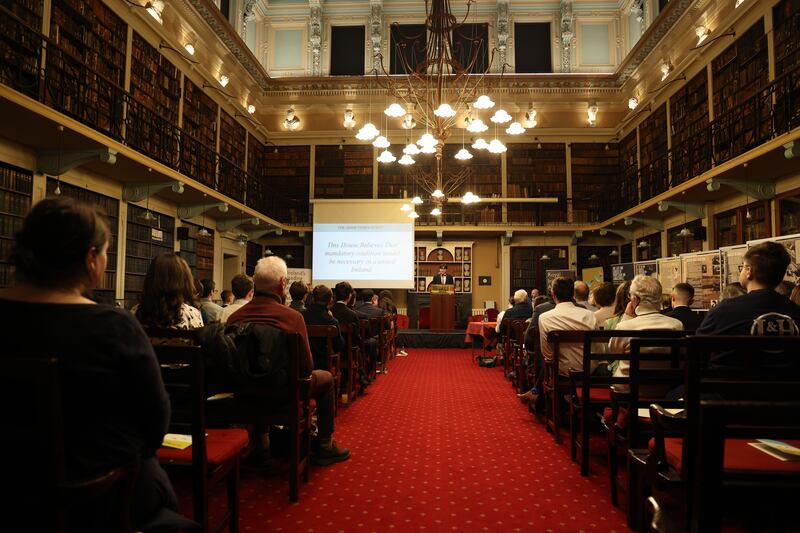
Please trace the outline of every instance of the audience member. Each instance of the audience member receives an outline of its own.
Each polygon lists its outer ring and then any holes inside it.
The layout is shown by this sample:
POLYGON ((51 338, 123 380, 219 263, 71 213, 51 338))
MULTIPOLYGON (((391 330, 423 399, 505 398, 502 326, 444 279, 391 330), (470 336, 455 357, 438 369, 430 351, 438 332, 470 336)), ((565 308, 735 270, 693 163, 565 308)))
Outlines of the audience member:
POLYGON ((243 274, 239 274, 234 276, 231 283, 232 287, 232 292, 235 298, 233 302, 224 308, 219 317, 219 322, 225 325, 230 316, 252 300, 254 293, 254 282, 250 277, 243 274))
POLYGON ((499 312, 496 318, 496 322, 495 331, 499 333, 500 331, 500 326, 502 323, 504 317, 507 310, 512 308, 514 305, 514 298, 510 297, 507 303, 507 307, 499 312))
POLYGON ((533 302, 533 306, 534 310, 539 305, 547 302, 551 302, 552 301, 548 296, 544 295, 540 295, 536 297, 536 298, 533 302))
POLYGON ((743 295, 747 293, 741 283, 737 282, 731 282, 733 283, 728 283, 722 291, 720 296, 720 300, 725 300, 735 298, 743 295))
MULTIPOLYGON (((306 325, 325 325, 335 326, 337 331, 337 335, 333 340, 333 350, 341 354, 343 345, 338 321, 331 313, 330 308, 333 304, 333 295, 331 289, 324 285, 318 285, 312 290, 310 303, 302 312, 303 317, 306 325)), ((314 369, 330 370, 328 362, 327 340, 323 338, 310 338, 310 346, 314 362, 314 369)))
POLYGON ((574 281, 574 296, 576 305, 583 307, 588 310, 594 312, 599 309, 587 301, 589 300, 590 291, 589 287, 584 281, 574 281))
POLYGON ((257 291, 249 304, 242 306, 228 318, 230 323, 260 323, 267 324, 287 332, 299 333, 303 340, 301 344, 300 365, 301 375, 311 374, 311 396, 315 399, 317 407, 318 433, 317 445, 313 451, 313 461, 319 465, 328 465, 348 459, 351 453, 348 449, 338 447, 332 438, 334 430, 335 388, 331 372, 313 369, 313 360, 308 341, 306 327, 303 317, 299 312, 284 305, 288 273, 285 261, 277 256, 269 256, 259 260, 255 268, 254 277, 255 286, 257 291))
POLYGON ((228 306, 234 302, 234 296, 232 291, 226 289, 220 292, 221 303, 221 307, 224 308, 228 306))
POLYGON ((630 300, 630 289, 631 281, 626 281, 617 287, 614 304, 614 313, 612 317, 606 320, 603 324, 603 330, 612 330, 616 328, 623 316, 630 300))
MULTIPOLYGON (((574 303, 573 299, 575 295, 575 282, 567 278, 557 278, 552 284, 552 296, 555 303, 555 309, 542 314, 539 318, 540 344, 542 356, 548 359, 553 357, 553 346, 547 342, 547 336, 550 331, 563 330, 592 330, 597 329, 597 322, 593 312, 574 303)), ((570 369, 582 370, 583 366, 583 344, 569 343, 560 347, 561 356, 558 371, 563 375, 568 375, 570 369)))
MULTIPOLYGON (((744 262, 739 281, 748 293, 737 298, 723 300, 708 312, 696 333, 705 335, 797 335, 800 322, 800 307, 774 289, 782 282, 791 259, 785 247, 775 242, 764 242, 748 249, 744 256, 744 262)), ((742 363, 741 355, 734 353, 721 353, 713 361, 715 365, 739 367, 742 363)))
POLYGON ((542 295, 538 297, 533 309, 533 314, 525 333, 524 344, 526 351, 526 367, 532 368, 535 381, 530 390, 517 396, 525 403, 536 403, 542 390, 543 374, 543 362, 540 353, 536 352, 535 348, 539 342, 540 337, 539 330, 539 319, 541 315, 554 309, 556 304, 546 296, 542 295))
POLYGON ((595 317, 599 325, 601 325, 608 319, 614 315, 615 288, 612 282, 602 282, 594 287, 592 291, 595 304, 600 307, 595 313, 595 317))
POLYGON ((528 301, 528 292, 524 289, 518 289, 513 296, 514 305, 505 311, 502 321, 499 321, 499 326, 498 333, 502 334, 506 333, 508 321, 514 319, 529 319, 532 315, 531 305, 528 301))
MULTIPOLYGON (((107 265, 107 251, 111 234, 104 218, 94 207, 65 196, 44 199, 32 207, 16 237, 10 260, 15 269, 13 286, 0 292, 0 317, 5 333, 1 358, 29 355, 57 357, 61 396, 65 473, 68 481, 80 481, 138 461, 139 469, 130 501, 131 525, 136 529, 160 516, 164 517, 178 506, 169 480, 155 456, 169 423, 170 406, 153 349, 140 325, 129 311, 91 301, 87 296, 103 278, 107 265)), ((3 477, 11 490, 4 497, 18 515, 5 517, 6 526, 14 530, 15 518, 28 519, 42 502, 34 495, 41 492, 43 479, 30 477, 30 465, 8 456, 3 477)), ((112 531, 117 524, 104 523, 103 507, 118 507, 111 497, 99 497, 91 507, 66 512, 67 530, 87 532, 112 531)))
POLYGON ((193 306, 195 285, 190 268, 183 258, 171 252, 166 252, 155 257, 150 264, 144 280, 140 303, 131 310, 143 326, 177 329, 191 329, 203 327, 204 323, 200 311, 193 306))
POLYGON ((537 299, 540 295, 540 292, 538 288, 533 288, 535 289, 531 289, 530 294, 529 300, 531 305, 531 309, 533 309, 535 306, 536 297, 537 299))
POLYGON ((679 320, 683 325, 683 329, 687 331, 694 331, 700 326, 701 318, 696 312, 692 311, 690 307, 693 302, 694 293, 694 289, 689 283, 679 283, 674 286, 671 294, 672 310, 668 312, 662 313, 666 316, 679 320))
POLYGON ((290 307, 302 313, 306 309, 305 302, 309 291, 307 285, 301 281, 295 281, 290 285, 289 292, 291 299, 289 306, 290 307))
POLYGON ((776 286, 775 290, 781 295, 789 298, 791 294, 795 287, 795 285, 792 281, 783 280, 776 286))
POLYGON ((357 299, 355 307, 356 312, 366 318, 379 317, 385 314, 384 310, 378 307, 378 297, 371 289, 363 289, 357 293, 357 299))
MULTIPOLYGON (((352 328, 352 344, 357 347, 360 346, 360 320, 358 315, 350 306, 355 298, 355 294, 349 282, 344 281, 336 284, 333 291, 335 302, 331 309, 332 314, 338 321, 340 325, 344 325, 349 324, 352 328)), ((365 369, 359 368, 362 385, 366 385, 372 382, 366 374, 365 369)), ((366 343, 372 342, 375 345, 374 339, 367 339, 366 343)))
POLYGON ((219 316, 223 308, 212 301, 212 296, 216 292, 215 282, 210 279, 204 279, 199 281, 202 288, 198 302, 204 324, 210 324, 219 320, 219 316))
MULTIPOLYGON (((616 329, 623 330, 684 330, 683 323, 679 320, 660 313, 662 294, 662 284, 654 277, 642 275, 636 275, 632 281, 630 287, 630 299, 623 316, 616 329)), ((625 354, 630 352, 630 337, 612 337, 609 342, 609 352, 616 354, 625 354)), ((627 377, 629 373, 630 363, 626 360, 619 360, 614 371, 614 377, 627 377)))
POLYGON ((386 314, 390 314, 397 315, 397 309, 392 299, 392 295, 390 291, 386 290, 382 290, 379 294, 379 300, 378 305, 386 314))
POLYGON ((666 314, 670 312, 673 308, 672 295, 662 294, 660 309, 661 314, 666 314))
POLYGON ((798 286, 795 286, 791 293, 790 298, 791 301, 796 304, 800 304, 800 285, 796 285, 798 286))

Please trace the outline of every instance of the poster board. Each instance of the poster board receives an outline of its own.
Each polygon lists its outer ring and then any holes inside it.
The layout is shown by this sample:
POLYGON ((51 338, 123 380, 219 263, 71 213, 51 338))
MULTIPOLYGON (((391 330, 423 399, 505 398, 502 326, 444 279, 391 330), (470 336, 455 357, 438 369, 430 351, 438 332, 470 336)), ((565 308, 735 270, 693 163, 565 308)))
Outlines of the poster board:
POLYGON ((719 300, 721 289, 721 270, 719 250, 714 250, 680 255, 682 266, 682 281, 691 284, 695 290, 695 295, 691 308, 695 310, 710 310, 719 300))
POLYGON ((658 274, 657 265, 656 259, 651 261, 644 261, 634 262, 634 276, 639 275, 643 275, 651 277, 657 278, 658 274))
POLYGON ((748 249, 748 244, 719 248, 721 264, 721 289, 723 290, 728 284, 739 281, 739 275, 742 268, 744 255, 748 249))
POLYGON ((682 261, 680 257, 670 257, 670 258, 657 259, 658 269, 658 279, 662 286, 662 293, 666 295, 670 295, 674 286, 682 281, 682 261))
POLYGON ((576 271, 572 270, 546 270, 546 276, 547 290, 550 294, 552 284, 555 279, 562 277, 577 280, 577 275, 576 271))
POLYGON ((612 273, 612 282, 616 285, 632 280, 634 276, 634 263, 620 263, 611 265, 612 273))
POLYGON ((588 285, 590 289, 596 284, 601 284, 604 280, 604 276, 603 267, 591 267, 582 269, 581 274, 581 279, 588 285))
POLYGON ((772 241, 782 245, 786 248, 790 256, 791 260, 784 278, 784 280, 797 284, 800 282, 800 234, 793 234, 791 235, 748 241, 746 246, 750 247, 768 241, 772 241))

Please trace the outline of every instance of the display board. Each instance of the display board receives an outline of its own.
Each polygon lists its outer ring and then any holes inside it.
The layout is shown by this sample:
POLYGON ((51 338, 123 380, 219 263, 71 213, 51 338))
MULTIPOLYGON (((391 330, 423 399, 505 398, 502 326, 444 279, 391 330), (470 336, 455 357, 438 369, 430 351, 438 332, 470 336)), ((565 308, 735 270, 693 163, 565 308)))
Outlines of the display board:
POLYGON ((601 284, 604 280, 604 276, 603 267, 592 267, 582 269, 581 274, 581 279, 591 288, 596 284, 601 284))
POLYGON ((773 241, 782 245, 786 248, 790 256, 791 260, 785 275, 784 280, 797 284, 800 282, 800 252, 800 234, 795 234, 779 237, 749 241, 746 246, 751 247, 758 244, 769 241, 773 241))
POLYGON ((682 280, 682 261, 680 257, 671 257, 657 260, 658 270, 658 278, 662 286, 662 293, 666 295, 671 294, 673 287, 682 280))
POLYGON ((748 249, 748 244, 728 247, 723 247, 719 248, 721 265, 721 289, 723 290, 729 283, 739 282, 739 276, 742 268, 744 255, 748 249))
POLYGON ((547 290, 550 294, 553 281, 558 278, 561 277, 577 280, 577 275, 576 271, 572 270, 546 270, 547 290))
POLYGON ((634 263, 619 263, 611 265, 612 273, 612 282, 616 285, 632 280, 634 276, 634 263))
POLYGON ((721 289, 721 281, 720 254, 717 250, 686 254, 682 254, 680 258, 682 262, 682 281, 694 286, 695 294, 691 308, 697 310, 710 310, 719 300, 721 289))
POLYGON ((638 275, 642 275, 657 278, 658 274, 658 268, 656 259, 651 261, 644 261, 634 262, 634 269, 633 267, 634 276, 638 275))

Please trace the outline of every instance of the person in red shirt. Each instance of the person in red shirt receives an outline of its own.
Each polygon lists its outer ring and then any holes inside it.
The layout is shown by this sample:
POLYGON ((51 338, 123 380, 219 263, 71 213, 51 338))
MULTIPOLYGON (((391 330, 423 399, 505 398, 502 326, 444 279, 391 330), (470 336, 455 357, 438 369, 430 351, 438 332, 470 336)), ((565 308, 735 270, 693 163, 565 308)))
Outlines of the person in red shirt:
POLYGON ((333 440, 334 424, 335 390, 331 372, 313 369, 313 360, 308 340, 306 325, 302 315, 297 311, 285 306, 285 295, 288 281, 287 264, 278 256, 269 256, 259 260, 255 268, 253 279, 255 286, 255 291, 253 299, 230 316, 226 324, 245 323, 263 323, 287 332, 298 332, 302 339, 301 347, 302 351, 299 367, 301 374, 312 376, 311 395, 317 402, 318 441, 313 454, 314 463, 323 466, 346 460, 350 457, 350 449, 338 447, 333 440))

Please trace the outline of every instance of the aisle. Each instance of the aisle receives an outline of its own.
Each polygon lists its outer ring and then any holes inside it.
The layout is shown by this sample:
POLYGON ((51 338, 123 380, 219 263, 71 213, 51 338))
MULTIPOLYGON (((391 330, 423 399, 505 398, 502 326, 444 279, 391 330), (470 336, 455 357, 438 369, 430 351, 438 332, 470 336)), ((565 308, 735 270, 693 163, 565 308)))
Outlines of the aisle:
POLYGON ((555 447, 551 436, 540 427, 517 399, 499 369, 480 368, 470 363, 469 350, 435 350, 413 349, 408 357, 393 359, 388 375, 381 376, 365 397, 358 399, 352 407, 340 410, 335 437, 339 443, 352 448, 351 460, 328 468, 312 468, 310 483, 302 486, 300 504, 288 504, 286 480, 274 478, 262 478, 252 473, 242 472, 242 531, 521 531, 626 531, 624 514, 610 505, 606 480, 602 474, 581 479, 576 465, 570 463, 566 447, 555 447))

